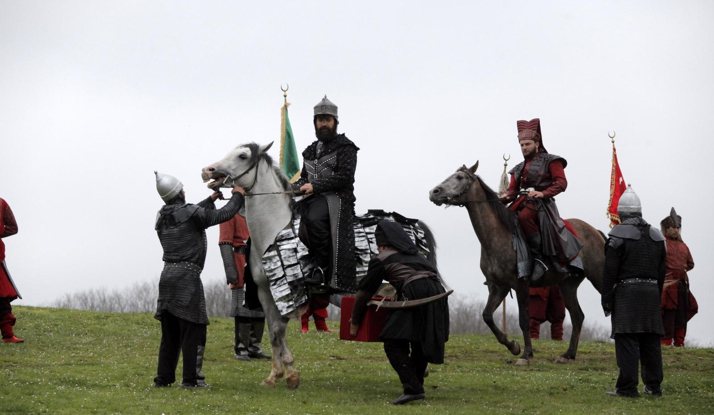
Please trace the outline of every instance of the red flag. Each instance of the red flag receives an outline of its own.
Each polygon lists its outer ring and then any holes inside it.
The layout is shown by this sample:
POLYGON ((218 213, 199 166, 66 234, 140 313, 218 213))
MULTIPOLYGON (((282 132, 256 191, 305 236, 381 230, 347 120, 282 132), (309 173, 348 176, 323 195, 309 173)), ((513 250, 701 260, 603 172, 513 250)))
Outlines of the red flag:
POLYGON ((627 186, 625 182, 619 166, 615 145, 613 139, 613 151, 610 190, 610 197, 608 207, 607 217, 611 220, 610 226, 611 228, 617 225, 621 222, 617 210, 620 198, 627 188, 627 186))

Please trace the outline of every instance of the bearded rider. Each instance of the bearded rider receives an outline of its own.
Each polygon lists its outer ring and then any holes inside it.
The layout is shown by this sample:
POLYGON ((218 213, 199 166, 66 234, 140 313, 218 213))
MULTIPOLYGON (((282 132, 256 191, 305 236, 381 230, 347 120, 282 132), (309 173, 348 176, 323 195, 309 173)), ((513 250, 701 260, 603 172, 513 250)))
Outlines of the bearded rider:
POLYGON ((303 167, 300 179, 293 184, 293 188, 301 190, 310 196, 299 202, 307 238, 301 237, 314 259, 316 266, 315 271, 306 281, 311 284, 326 284, 335 289, 347 291, 356 290, 353 218, 355 198, 354 193, 354 177, 356 168, 358 147, 343 134, 337 134, 338 120, 338 107, 325 97, 314 108, 314 126, 317 139, 303 151, 303 167))
MULTIPOLYGON (((554 197, 567 189, 567 182, 564 172, 567 162, 564 158, 549 153, 544 147, 539 118, 528 121, 523 120, 517 121, 518 137, 524 160, 509 171, 511 178, 508 189, 502 200, 507 203, 512 202, 509 209, 517 213, 519 223, 534 259, 530 277, 534 281, 539 279, 548 269, 547 263, 554 265, 559 272, 565 272, 568 264, 575 260, 583 245, 575 236, 572 229, 560 218, 554 197)), ((570 264, 581 268, 579 261, 570 264)))

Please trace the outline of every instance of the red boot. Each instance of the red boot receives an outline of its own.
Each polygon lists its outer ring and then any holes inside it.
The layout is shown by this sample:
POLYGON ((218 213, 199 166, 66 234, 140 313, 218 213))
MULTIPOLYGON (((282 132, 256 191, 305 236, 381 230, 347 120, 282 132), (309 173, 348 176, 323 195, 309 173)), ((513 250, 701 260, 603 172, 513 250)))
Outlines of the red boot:
POLYGON ((685 338, 686 330, 685 328, 675 329, 674 340, 674 346, 677 347, 684 347, 684 342, 685 338))
POLYGON ((25 341, 22 339, 18 339, 14 334, 12 337, 6 338, 3 339, 3 342, 8 343, 22 343, 25 341))
POLYGON ((671 338, 667 339, 663 338, 661 340, 661 345, 666 346, 672 346, 673 342, 673 339, 671 338))
POLYGON ((310 316, 309 309, 301 316, 301 332, 304 333, 308 333, 309 329, 309 314, 310 316))
POLYGON ((325 320, 328 314, 327 309, 323 308, 324 309, 314 310, 313 312, 313 316, 315 324, 317 331, 330 333, 332 332, 328 327, 325 320))

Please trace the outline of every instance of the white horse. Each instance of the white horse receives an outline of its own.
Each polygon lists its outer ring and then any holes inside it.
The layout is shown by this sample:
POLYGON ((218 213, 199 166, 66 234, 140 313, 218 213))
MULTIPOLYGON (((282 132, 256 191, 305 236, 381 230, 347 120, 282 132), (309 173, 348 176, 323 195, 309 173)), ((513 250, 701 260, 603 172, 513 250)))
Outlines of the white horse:
MULTIPOLYGON (((204 181, 215 180, 209 184, 210 188, 241 186, 246 190, 246 219, 252 242, 249 261, 253 277, 258 287, 258 295, 267 319, 272 350, 272 369, 270 375, 261 384, 267 386, 274 386, 279 378, 286 376, 288 388, 297 388, 301 382, 299 372, 293 368, 294 359, 286 341, 286 331, 289 320, 294 317, 298 318, 307 307, 307 303, 296 310, 282 316, 271 292, 268 279, 262 263, 263 255, 274 242, 279 233, 292 221, 292 193, 289 181, 267 153, 273 143, 263 145, 252 143, 239 146, 230 152, 221 160, 202 169, 202 177, 204 181)), ((436 243, 430 230, 423 222, 419 221, 418 226, 421 231, 419 246, 425 250, 424 254, 436 269, 437 264, 436 253, 436 243)))
POLYGON ((273 143, 261 145, 253 143, 237 147, 226 155, 223 159, 202 169, 203 181, 216 180, 208 185, 213 188, 239 185, 246 190, 246 195, 261 193, 260 197, 246 197, 246 219, 252 241, 249 263, 253 277, 258 287, 258 294, 268 323, 270 340, 272 348, 272 369, 269 376, 260 384, 266 386, 275 386, 277 380, 285 375, 288 388, 297 388, 300 383, 300 373, 293 368, 294 359, 286 339, 286 329, 290 318, 299 317, 305 310, 308 304, 284 316, 279 311, 269 289, 268 280, 261 262, 263 254, 275 240, 278 233, 290 223, 292 216, 290 195, 282 192, 290 190, 289 181, 279 168, 273 164, 272 159, 267 153, 273 143))

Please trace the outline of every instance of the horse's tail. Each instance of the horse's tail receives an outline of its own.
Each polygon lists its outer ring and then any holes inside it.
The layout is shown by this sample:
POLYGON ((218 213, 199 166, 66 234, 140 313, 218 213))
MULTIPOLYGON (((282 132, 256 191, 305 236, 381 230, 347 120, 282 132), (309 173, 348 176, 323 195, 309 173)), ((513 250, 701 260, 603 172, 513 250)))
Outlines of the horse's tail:
POLYGON ((600 234, 604 241, 607 241, 608 239, 607 235, 603 232, 598 229, 599 230, 597 230, 599 234, 600 234))
POLYGON ((427 255, 427 259, 432 266, 437 270, 438 276, 444 286, 446 286, 445 282, 442 275, 438 271, 438 267, 436 250, 437 248, 437 243, 432 231, 430 229, 423 221, 419 220, 418 225, 424 232, 425 237, 429 251, 429 254, 427 255))
POLYGON ((437 244, 433 233, 427 225, 423 221, 419 220, 418 225, 424 232, 425 237, 429 251, 429 254, 427 255, 427 259, 432 266, 436 269, 438 269, 437 258, 436 252, 437 244))

